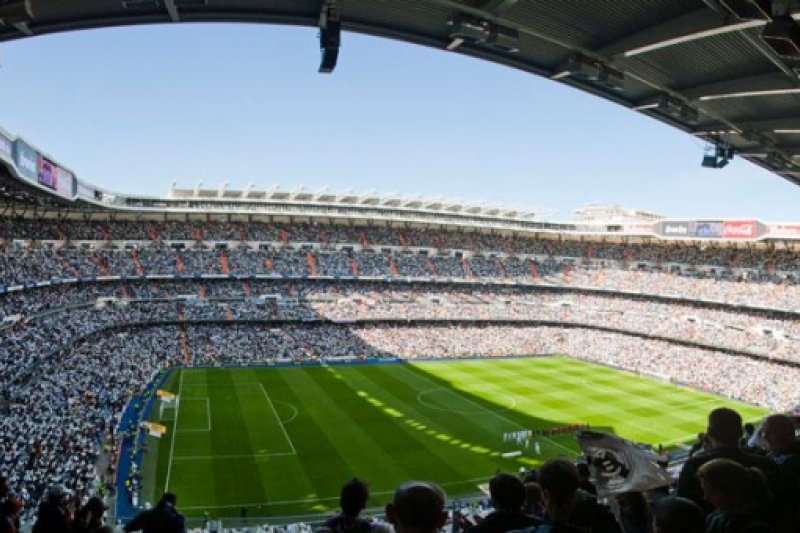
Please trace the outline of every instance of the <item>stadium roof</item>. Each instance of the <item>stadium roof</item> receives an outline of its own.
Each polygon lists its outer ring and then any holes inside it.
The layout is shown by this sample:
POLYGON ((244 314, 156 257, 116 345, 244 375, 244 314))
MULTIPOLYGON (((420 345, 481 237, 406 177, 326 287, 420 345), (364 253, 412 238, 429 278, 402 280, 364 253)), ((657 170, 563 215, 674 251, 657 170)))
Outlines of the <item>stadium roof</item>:
MULTIPOLYGON (((85 0, 69 2, 54 0, 0 0, 0 41, 62 31, 133 24, 193 22, 244 22, 336 27, 367 34, 403 40, 492 61, 546 77, 593 93, 672 125, 720 147, 706 162, 720 167, 730 155, 728 148, 800 185, 800 15, 798 0, 261 0, 85 0)), ((323 51, 335 52, 332 58, 323 53, 323 63, 333 61, 338 53, 338 39, 327 40, 324 31, 320 44, 323 51)), ((571 116, 566 109, 564 119, 578 123, 585 118, 571 116)))

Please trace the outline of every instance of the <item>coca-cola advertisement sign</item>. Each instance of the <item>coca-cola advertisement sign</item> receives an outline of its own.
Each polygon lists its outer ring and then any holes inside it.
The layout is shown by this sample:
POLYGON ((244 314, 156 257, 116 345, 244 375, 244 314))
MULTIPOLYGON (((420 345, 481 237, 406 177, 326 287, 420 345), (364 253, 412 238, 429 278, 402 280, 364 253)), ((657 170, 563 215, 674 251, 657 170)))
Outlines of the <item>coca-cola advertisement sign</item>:
POLYGON ((757 222, 752 220, 747 221, 725 221, 723 224, 723 237, 727 239, 754 239, 757 235, 757 222))

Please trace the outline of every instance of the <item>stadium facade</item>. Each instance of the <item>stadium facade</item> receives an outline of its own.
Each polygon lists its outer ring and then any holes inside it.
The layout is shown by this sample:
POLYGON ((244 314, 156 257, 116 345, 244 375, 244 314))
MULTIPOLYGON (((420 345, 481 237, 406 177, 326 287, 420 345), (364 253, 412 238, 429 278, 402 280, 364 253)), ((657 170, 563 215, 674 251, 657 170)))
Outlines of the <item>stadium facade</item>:
POLYGON ((481 204, 469 204, 445 199, 415 198, 323 190, 311 191, 300 188, 290 191, 277 188, 232 190, 223 185, 217 188, 194 187, 182 189, 172 185, 166 197, 158 198, 107 191, 79 178, 73 171, 21 137, 15 137, 0 128, 0 160, 8 173, 2 179, 7 184, 6 196, 10 200, 8 214, 29 218, 73 220, 149 221, 311 222, 399 227, 424 227, 504 234, 538 235, 545 237, 581 238, 640 242, 669 240, 723 242, 730 247, 768 241, 772 246, 782 247, 800 239, 800 222, 769 222, 753 219, 661 219, 646 212, 650 220, 602 220, 596 219, 571 222, 545 220, 550 211, 481 204), (21 199, 37 197, 41 209, 29 210, 21 199))

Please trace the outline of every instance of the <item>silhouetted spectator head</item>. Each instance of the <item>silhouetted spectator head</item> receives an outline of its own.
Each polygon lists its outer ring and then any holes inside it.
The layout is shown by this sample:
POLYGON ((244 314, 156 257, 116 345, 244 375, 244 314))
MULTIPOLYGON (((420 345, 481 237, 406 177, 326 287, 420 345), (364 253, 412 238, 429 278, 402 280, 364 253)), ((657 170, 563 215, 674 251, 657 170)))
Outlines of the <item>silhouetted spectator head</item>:
POLYGON ((85 508, 89 511, 96 517, 102 517, 105 512, 108 508, 102 499, 102 498, 95 496, 89 499, 85 505, 85 508))
POLYGON ((508 512, 519 512, 522 508, 525 502, 525 487, 522 481, 516 476, 505 473, 496 474, 490 481, 489 486, 490 495, 493 506, 499 511, 508 512))
POLYGON ((789 451, 796 443, 795 426, 791 418, 785 415, 776 414, 768 417, 765 421, 762 429, 763 439, 767 444, 770 451, 777 453, 783 453, 789 451))
POLYGON ((437 531, 442 528, 448 518, 444 507, 446 496, 443 490, 437 485, 427 482, 414 481, 403 484, 395 491, 392 502, 386 505, 386 517, 394 527, 397 533, 421 533, 437 531))
POLYGON ((539 516, 539 515, 543 514, 544 508, 544 495, 541 487, 538 482, 530 482, 524 484, 525 490, 525 507, 524 509, 526 513, 539 516))
POLYGON ((768 503, 770 495, 764 475, 757 469, 744 467, 730 459, 714 459, 700 466, 697 472, 697 476, 703 489, 707 501, 717 509, 725 511, 735 509, 744 506, 762 506, 768 503))
POLYGON ((568 516, 574 508, 578 489, 580 483, 577 468, 569 461, 562 459, 554 459, 546 462, 539 470, 539 482, 543 491, 548 510, 548 514, 568 516))
POLYGON ((703 533, 705 529, 705 516, 703 510, 694 502, 685 498, 668 496, 660 499, 654 506, 653 515, 653 533, 703 533))
POLYGON ((10 488, 8 478, 4 476, 0 476, 0 499, 7 497, 9 493, 10 488))
POLYGON ((367 483, 355 478, 343 485, 340 494, 340 505, 343 514, 349 517, 356 517, 366 506, 369 496, 369 489, 367 483))
POLYGON ((742 425, 742 417, 735 411, 728 408, 718 408, 710 412, 708 419, 708 427, 706 433, 707 437, 712 448, 725 447, 737 447, 743 432, 742 425))
POLYGON ((67 499, 73 495, 72 491, 68 489, 62 484, 57 484, 50 487, 50 488, 47 494, 47 500, 52 503, 57 503, 61 504, 66 503, 67 499))
POLYGON ((174 508, 177 503, 177 496, 173 493, 168 492, 163 494, 163 495, 159 501, 156 506, 161 508, 168 507, 174 508))

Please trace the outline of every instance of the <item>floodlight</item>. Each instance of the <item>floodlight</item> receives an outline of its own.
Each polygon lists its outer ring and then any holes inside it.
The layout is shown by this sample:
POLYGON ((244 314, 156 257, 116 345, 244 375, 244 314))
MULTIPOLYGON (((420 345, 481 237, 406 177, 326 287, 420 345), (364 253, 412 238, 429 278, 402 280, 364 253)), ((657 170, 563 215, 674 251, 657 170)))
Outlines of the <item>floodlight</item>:
POLYGON ((341 42, 341 23, 338 11, 335 5, 335 0, 325 2, 321 10, 319 22, 320 32, 319 36, 320 42, 321 60, 318 72, 323 73, 332 73, 336 66, 341 42))
POLYGON ((336 67, 341 39, 341 26, 339 21, 328 21, 327 27, 320 30, 320 38, 321 60, 319 71, 321 73, 331 73, 336 67))

